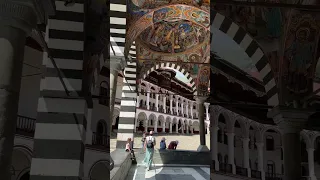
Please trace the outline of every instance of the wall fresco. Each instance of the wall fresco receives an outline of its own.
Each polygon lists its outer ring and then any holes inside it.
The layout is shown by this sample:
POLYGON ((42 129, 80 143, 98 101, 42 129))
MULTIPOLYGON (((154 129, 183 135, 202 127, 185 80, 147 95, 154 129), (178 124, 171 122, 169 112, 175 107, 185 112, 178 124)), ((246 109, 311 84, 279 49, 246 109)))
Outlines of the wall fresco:
POLYGON ((208 96, 209 94, 208 87, 209 89, 210 79, 210 66, 206 66, 202 65, 200 68, 200 71, 197 78, 197 90, 198 94, 196 95, 203 96, 208 96))
POLYGON ((193 23, 189 21, 178 21, 174 22, 164 22, 155 24, 148 28, 143 32, 141 33, 140 38, 144 44, 146 44, 151 50, 159 52, 170 53, 177 53, 186 51, 188 49, 201 44, 205 42, 206 38, 209 38, 209 32, 202 27, 198 26, 193 23))
POLYGON ((317 63, 316 53, 319 36, 319 31, 320 23, 319 25, 320 16, 315 14, 294 13, 290 19, 288 28, 286 36, 284 52, 283 65, 281 71, 282 75, 285 79, 286 86, 288 90, 297 94, 306 93, 311 87, 315 72, 315 66, 317 63), (317 17, 318 21, 315 21, 317 17))

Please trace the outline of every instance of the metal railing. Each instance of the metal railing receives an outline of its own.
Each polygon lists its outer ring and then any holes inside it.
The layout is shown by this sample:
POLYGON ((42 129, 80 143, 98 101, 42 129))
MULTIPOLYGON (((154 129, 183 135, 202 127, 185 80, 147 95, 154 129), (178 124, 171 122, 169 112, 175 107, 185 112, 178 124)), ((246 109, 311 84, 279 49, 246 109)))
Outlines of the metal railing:
POLYGON ((33 136, 35 131, 35 129, 36 119, 31 118, 23 116, 18 115, 17 117, 16 132, 18 134, 29 136, 33 136))
POLYGON ((219 163, 219 172, 228 173, 232 173, 232 165, 231 164, 219 163))
POLYGON ((239 167, 241 166, 236 166, 236 174, 239 175, 244 176, 248 176, 248 172, 247 168, 239 167))
POLYGON ((261 179, 261 172, 257 170, 251 170, 251 177, 254 178, 261 179))
POLYGON ((269 173, 265 173, 265 179, 268 180, 283 180, 283 174, 269 173))

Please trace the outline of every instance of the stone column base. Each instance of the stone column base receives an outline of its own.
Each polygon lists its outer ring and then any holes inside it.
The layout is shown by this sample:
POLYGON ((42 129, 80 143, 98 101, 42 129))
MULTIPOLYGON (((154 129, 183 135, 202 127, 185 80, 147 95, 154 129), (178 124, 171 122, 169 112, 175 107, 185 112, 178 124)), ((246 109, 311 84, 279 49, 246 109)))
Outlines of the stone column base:
POLYGON ((210 151, 208 147, 205 145, 200 145, 197 149, 198 152, 209 152, 210 151))

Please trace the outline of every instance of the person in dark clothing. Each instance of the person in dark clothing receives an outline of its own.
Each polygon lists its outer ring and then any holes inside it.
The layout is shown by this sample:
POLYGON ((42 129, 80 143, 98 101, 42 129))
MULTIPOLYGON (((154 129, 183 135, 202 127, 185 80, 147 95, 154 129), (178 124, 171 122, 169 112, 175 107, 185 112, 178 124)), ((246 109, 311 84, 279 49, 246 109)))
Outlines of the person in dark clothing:
POLYGON ((160 145, 160 150, 165 150, 166 148, 166 144, 165 140, 167 140, 163 137, 161 140, 160 145))
POLYGON ((168 149, 171 149, 175 150, 176 149, 179 142, 177 141, 171 141, 168 147, 168 149))

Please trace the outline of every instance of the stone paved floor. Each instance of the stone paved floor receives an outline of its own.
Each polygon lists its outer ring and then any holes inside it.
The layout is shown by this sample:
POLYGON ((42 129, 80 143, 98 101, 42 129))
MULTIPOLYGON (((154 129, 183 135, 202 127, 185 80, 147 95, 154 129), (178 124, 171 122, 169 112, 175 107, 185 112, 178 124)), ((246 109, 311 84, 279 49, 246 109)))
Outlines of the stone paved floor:
MULTIPOLYGON (((155 135, 157 143, 157 148, 159 148, 159 143, 162 137, 164 137, 168 140, 166 140, 167 144, 174 140, 178 140, 179 142, 177 149, 182 150, 197 150, 198 147, 200 143, 200 136, 198 135, 190 135, 168 134, 160 133, 155 135)), ((141 135, 136 134, 134 140, 134 148, 141 148, 141 135)), ((111 152, 115 149, 116 145, 116 136, 114 135, 110 140, 110 148, 111 152)), ((206 136, 206 144, 209 149, 210 147, 210 136, 208 133, 206 136)))
POLYGON ((141 165, 136 165, 131 168, 126 179, 127 180, 210 180, 210 168, 200 167, 154 167, 150 170, 148 171, 147 172, 145 167, 141 165))

